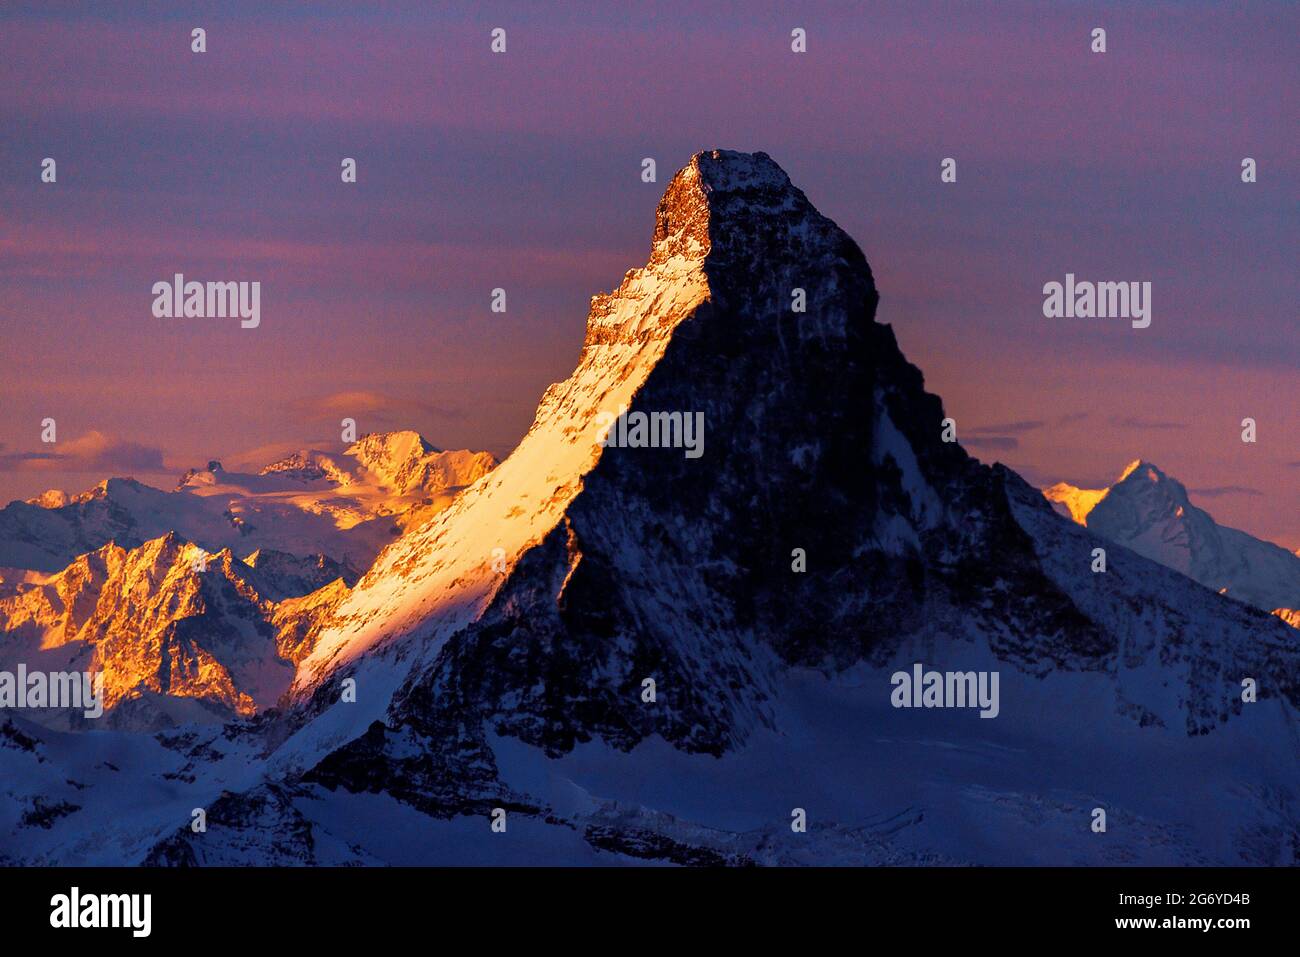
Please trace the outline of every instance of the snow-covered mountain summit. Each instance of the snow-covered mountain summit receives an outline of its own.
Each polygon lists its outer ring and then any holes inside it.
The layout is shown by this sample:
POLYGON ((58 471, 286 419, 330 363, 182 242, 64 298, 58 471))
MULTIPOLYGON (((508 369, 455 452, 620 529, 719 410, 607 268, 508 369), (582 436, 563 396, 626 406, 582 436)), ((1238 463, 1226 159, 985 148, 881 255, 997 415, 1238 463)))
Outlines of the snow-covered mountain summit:
POLYGON ((496 459, 488 452, 446 451, 436 448, 417 432, 407 431, 366 434, 339 454, 302 449, 264 467, 259 475, 294 478, 307 483, 323 479, 355 493, 368 486, 385 492, 394 499, 414 493, 433 496, 468 485, 496 466, 496 459))
POLYGON ((1169 567, 1214 590, 1266 610, 1300 608, 1300 558, 1274 544, 1218 523, 1204 510, 1192 504, 1185 486, 1149 462, 1139 459, 1129 464, 1112 485, 1101 489, 1081 489, 1062 481, 1044 490, 1045 497, 1076 522, 1094 532, 1169 567))
MULTIPOLYGON (((856 244, 816 210, 767 155, 715 151, 698 154, 670 183, 657 209, 649 260, 645 268, 630 270, 614 293, 593 297, 584 346, 572 377, 547 389, 528 433, 506 462, 430 523, 387 548, 340 609, 338 625, 326 632, 300 670, 298 687, 306 691, 379 644, 410 640, 423 659, 437 654, 444 639, 480 615, 521 557, 571 524, 570 508, 599 464, 616 475, 648 461, 688 484, 691 473, 718 474, 708 463, 727 456, 740 403, 751 401, 772 407, 789 388, 780 371, 783 360, 805 340, 830 341, 852 335, 851 311, 867 326, 875 298, 870 273, 856 244), (604 450, 597 442, 602 418, 629 409, 704 414, 708 423, 704 463, 694 467, 679 450, 604 450), (752 395, 752 381, 721 410, 713 390, 728 389, 726 365, 742 366, 770 382, 767 395, 752 395), (790 312, 791 296, 802 282, 807 296, 824 295, 828 300, 805 313, 790 312), (655 396, 651 373, 670 390, 655 396), (696 388, 675 394, 689 380, 696 388)), ((818 453, 806 432, 779 454, 786 468, 795 447, 804 447, 811 464, 818 453)), ((669 519, 659 514, 647 519, 656 527, 669 519)), ((804 428, 792 415, 787 428, 804 428)))

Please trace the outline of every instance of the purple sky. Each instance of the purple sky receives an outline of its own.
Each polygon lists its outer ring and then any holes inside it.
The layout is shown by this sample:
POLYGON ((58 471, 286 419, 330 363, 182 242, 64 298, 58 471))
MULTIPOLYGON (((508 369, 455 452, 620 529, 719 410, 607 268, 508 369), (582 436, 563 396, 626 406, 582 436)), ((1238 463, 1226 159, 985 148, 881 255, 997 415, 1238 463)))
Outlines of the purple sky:
POLYGON ((764 149, 865 249, 882 294, 880 313, 958 421, 959 437, 981 459, 1006 461, 1033 482, 1105 483, 1140 455, 1182 480, 1217 519, 1294 548, 1300 547, 1300 339, 1297 335, 1297 4, 924 3, 630 3, 613 13, 533 4, 307 3, 295 15, 262 12, 263 3, 131 3, 127 13, 10 0, 0 21, 0 499, 29 496, 54 485, 77 491, 112 473, 169 485, 191 464, 261 465, 279 451, 338 439, 338 419, 350 414, 364 431, 416 427, 437 445, 508 451, 527 428, 540 393, 574 366, 589 299, 646 259, 655 204, 670 174, 698 148, 764 149), (244 331, 236 320, 155 320, 150 286, 178 271, 191 278, 262 282, 262 326, 244 331), (1153 324, 1043 318, 1041 286, 1070 272, 1085 279, 1151 281, 1153 324), (41 458, 40 421, 58 420, 58 459, 41 458), (359 183, 340 183, 341 157, 358 159, 359 183), (958 183, 939 183, 939 161, 957 158, 958 183), (490 289, 507 288, 509 312, 489 312, 490 289), (790 29, 808 30, 808 54, 790 53, 790 29), (657 158, 659 183, 640 182, 640 159, 657 158), (1259 443, 1240 442, 1242 417, 1258 419, 1259 443), (508 53, 490 53, 489 30, 508 30, 508 53), (189 30, 207 29, 208 53, 190 53, 189 30), (39 183, 44 156, 58 160, 58 183, 39 183), (1089 31, 1107 29, 1108 53, 1089 52, 1089 31), (1258 183, 1239 181, 1244 156, 1258 160, 1258 183))

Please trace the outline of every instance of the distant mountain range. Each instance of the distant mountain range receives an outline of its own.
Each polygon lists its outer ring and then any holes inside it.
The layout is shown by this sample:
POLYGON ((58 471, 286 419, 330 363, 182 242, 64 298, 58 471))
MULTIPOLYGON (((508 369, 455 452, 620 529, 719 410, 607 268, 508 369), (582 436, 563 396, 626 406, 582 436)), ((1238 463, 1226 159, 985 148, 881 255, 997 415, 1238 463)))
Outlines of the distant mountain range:
POLYGON ((110 478, 89 491, 71 496, 55 489, 27 502, 12 502, 0 511, 0 567, 58 572, 77 557, 112 542, 127 549, 172 532, 213 552, 228 547, 242 556, 263 548, 301 555, 324 555, 364 571, 381 548, 408 527, 439 511, 463 488, 491 470, 497 462, 489 452, 438 451, 414 431, 367 435, 340 454, 301 450, 254 473, 226 472, 217 461, 185 473, 174 491, 163 491, 128 478, 110 478))
MULTIPOLYGON (((75 497, 56 491, 0 509, 0 553, 10 568, 0 568, 0 669, 103 672, 109 726, 137 730, 250 716, 275 704, 291 683, 296 663, 311 648, 322 617, 346 594, 381 548, 406 528, 424 521, 497 464, 488 452, 438 451, 414 431, 367 435, 340 454, 303 450, 270 464, 255 474, 225 472, 218 461, 185 473, 175 490, 167 493, 130 479, 110 479, 75 497)), ((46 712, 30 717, 59 726, 83 727, 77 714, 46 712)))
POLYGON ((1186 488, 1151 463, 1140 459, 1129 464, 1111 486, 1101 489, 1084 489, 1062 482, 1045 489, 1044 494, 1062 513, 1101 536, 1171 568, 1216 591, 1276 614, 1295 626, 1300 619, 1295 610, 1300 608, 1300 557, 1279 546, 1254 537, 1242 531, 1217 524, 1208 513, 1190 502, 1186 488))
POLYGON ((1009 468, 983 465, 944 437, 945 409, 875 315, 879 295, 863 253, 764 153, 699 152, 670 182, 657 208, 648 263, 593 300, 574 373, 545 391, 528 434, 497 468, 486 458, 451 468, 421 441, 384 439, 341 458, 306 452, 236 481, 216 467, 190 474, 175 493, 110 488, 88 502, 21 506, 0 522, 4 553, 63 569, 46 582, 14 581, 6 599, 8 662, 38 659, 103 669, 117 702, 98 734, 69 733, 16 708, 0 719, 0 854, 7 863, 146 864, 1300 864, 1300 641, 1278 617, 1221 595, 1065 517, 1009 468), (703 455, 688 457, 670 429, 671 416, 704 416, 703 455), (607 442, 611 421, 657 423, 656 442, 607 442), (937 673, 939 694, 897 695, 899 678, 937 673), (997 707, 974 708, 962 676, 998 695, 997 707), (312 553, 366 570, 307 591, 337 569, 312 553), (1092 571, 1092 550, 1109 546, 1106 572, 1092 571), (196 571, 194 541, 218 554, 196 571))

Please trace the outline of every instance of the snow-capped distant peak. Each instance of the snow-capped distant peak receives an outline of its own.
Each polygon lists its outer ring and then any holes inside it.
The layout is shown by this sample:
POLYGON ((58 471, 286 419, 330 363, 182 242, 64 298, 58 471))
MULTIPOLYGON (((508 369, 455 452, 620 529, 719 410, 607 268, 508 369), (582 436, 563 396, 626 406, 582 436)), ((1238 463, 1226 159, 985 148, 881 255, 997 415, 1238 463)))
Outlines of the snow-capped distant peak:
POLYGON ((417 493, 437 495, 448 489, 468 485, 495 466, 497 461, 490 453, 465 450, 442 451, 413 429, 383 433, 368 433, 339 453, 302 449, 264 467, 259 474, 290 478, 306 483, 324 480, 343 488, 373 487, 399 496, 417 493))
POLYGON ((1148 480, 1157 481, 1163 477, 1163 473, 1153 464, 1140 458, 1134 460, 1127 465, 1116 480, 1116 484, 1127 479, 1136 472, 1142 471, 1148 480))
POLYGON ((1109 489, 1092 490, 1080 488, 1065 482, 1060 482, 1043 490, 1044 496, 1056 506, 1060 506, 1057 510, 1081 525, 1087 525, 1087 514, 1108 494, 1109 489))
POLYGON ((1191 503, 1186 487, 1149 461, 1140 458, 1129 463, 1112 486, 1100 489, 1083 489, 1062 481, 1043 490, 1045 497, 1080 525, 1184 574, 1219 592, 1269 611, 1300 605, 1300 559, 1280 547, 1232 528, 1221 526, 1206 512, 1191 503))
POLYGON ((404 430, 385 433, 367 433, 347 448, 344 454, 355 457, 364 464, 373 468, 388 463, 404 463, 410 460, 441 451, 430 443, 418 432, 411 430, 404 430))
POLYGON ((1128 465, 1111 489, 1113 495, 1119 492, 1133 496, 1144 496, 1150 501, 1170 502, 1175 508, 1190 504, 1186 488, 1182 483, 1170 477, 1149 461, 1138 459, 1128 465))
POLYGON ((178 491, 193 486, 218 484, 221 480, 221 476, 224 470, 220 460, 210 460, 205 469, 190 468, 181 477, 176 487, 178 491))
POLYGON ((57 509, 65 506, 71 501, 71 497, 64 491, 57 489, 49 489, 37 496, 25 501, 28 504, 47 509, 57 509))
POLYGON ((289 454, 263 467, 258 474, 264 476, 271 475, 288 478, 307 483, 326 480, 340 487, 345 487, 353 484, 353 476, 349 468, 341 466, 335 461, 335 457, 323 452, 303 449, 289 454))
POLYGON ((1190 504, 1185 486, 1169 477, 1154 464, 1140 458, 1129 463, 1111 486, 1099 489, 1082 488, 1066 482, 1059 482, 1043 490, 1044 496, 1078 524, 1089 526, 1088 515, 1110 496, 1118 496, 1132 503, 1141 523, 1152 521, 1171 511, 1180 518, 1181 510, 1190 504))

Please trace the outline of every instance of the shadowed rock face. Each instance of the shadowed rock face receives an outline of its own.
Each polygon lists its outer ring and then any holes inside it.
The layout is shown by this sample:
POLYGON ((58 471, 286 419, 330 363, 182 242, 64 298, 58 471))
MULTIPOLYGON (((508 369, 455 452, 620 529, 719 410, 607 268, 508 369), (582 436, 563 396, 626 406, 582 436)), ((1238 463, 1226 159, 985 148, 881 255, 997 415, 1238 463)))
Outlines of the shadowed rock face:
MULTIPOLYGON (((708 299, 664 329, 639 319, 626 325, 671 338, 628 413, 678 411, 705 415, 704 455, 690 460, 680 448, 606 448, 564 516, 539 547, 520 560, 480 621, 455 637, 430 673, 412 682, 402 713, 430 708, 492 714, 495 727, 558 752, 597 734, 628 748, 647 734, 660 734, 684 748, 718 753, 743 737, 749 718, 767 724, 771 671, 785 663, 837 668, 892 652, 898 638, 931 628, 935 617, 988 616, 1005 626, 1007 652, 1097 668, 1112 645, 1039 570, 1028 538, 1009 513, 1002 475, 977 464, 955 444, 940 442, 942 407, 900 353, 890 329, 872 322, 878 298, 869 268, 854 241, 814 209, 770 158, 718 151, 699 155, 671 182, 659 207, 651 262, 690 256, 707 281, 708 299), (640 702, 641 681, 652 675, 668 702, 650 710, 640 702), (1030 648, 1038 634, 1062 634, 1056 648, 1030 648), (806 553, 808 572, 792 572, 793 549, 806 553), (791 311, 794 289, 805 291, 807 312, 791 311), (988 593, 997 599, 985 610, 974 599, 988 593)), ((598 298, 592 317, 599 323, 608 304, 598 298)), ((619 336, 602 326, 604 342, 619 336)))

